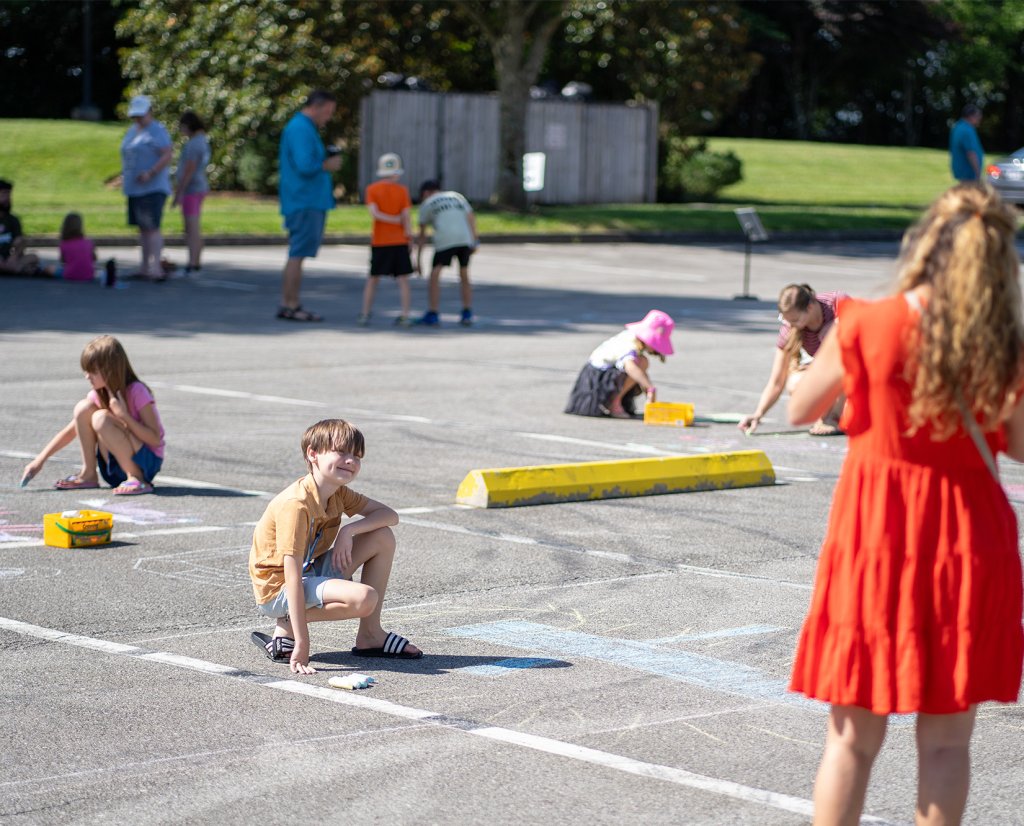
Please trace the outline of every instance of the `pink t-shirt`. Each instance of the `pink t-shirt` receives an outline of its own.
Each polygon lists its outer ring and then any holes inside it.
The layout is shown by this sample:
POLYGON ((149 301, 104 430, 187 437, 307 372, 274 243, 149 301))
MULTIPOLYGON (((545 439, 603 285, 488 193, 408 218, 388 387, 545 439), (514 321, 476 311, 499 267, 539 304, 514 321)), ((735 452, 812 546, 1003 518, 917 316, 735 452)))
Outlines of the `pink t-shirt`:
MULTIPOLYGON (((149 446, 153 453, 160 458, 164 458, 164 431, 154 398, 148 388, 141 382, 134 382, 127 387, 125 396, 129 414, 135 421, 142 423, 141 412, 147 405, 152 405, 160 438, 160 443, 157 447, 149 446)), ((88 397, 89 401, 97 407, 101 406, 99 396, 95 390, 90 390, 88 397)))
POLYGON ((86 238, 77 238, 60 242, 60 253, 63 264, 63 279, 73 281, 91 281, 94 277, 94 245, 92 241, 86 238))

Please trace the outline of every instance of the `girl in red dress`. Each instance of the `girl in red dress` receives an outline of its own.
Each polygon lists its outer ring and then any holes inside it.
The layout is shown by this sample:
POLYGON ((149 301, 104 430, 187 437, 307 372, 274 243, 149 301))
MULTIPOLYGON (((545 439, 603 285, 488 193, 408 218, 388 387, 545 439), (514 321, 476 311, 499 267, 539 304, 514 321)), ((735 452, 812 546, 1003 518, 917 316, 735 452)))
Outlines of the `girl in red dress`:
POLYGON ((969 745, 979 701, 1017 701, 1024 657, 1021 568, 1016 520, 997 477, 996 452, 1024 462, 1024 403, 1018 403, 1024 354, 1015 215, 991 189, 961 184, 942 195, 904 239, 896 293, 876 302, 849 300, 839 303, 837 324, 791 397, 788 414, 795 425, 814 421, 844 392, 847 401, 840 427, 849 435, 849 450, 835 493, 809 613, 798 644, 790 688, 831 704, 827 737, 814 791, 815 824, 855 824, 860 820, 871 766, 884 740, 889 713, 917 713, 918 767, 917 824, 959 824, 966 804, 969 780, 969 745))

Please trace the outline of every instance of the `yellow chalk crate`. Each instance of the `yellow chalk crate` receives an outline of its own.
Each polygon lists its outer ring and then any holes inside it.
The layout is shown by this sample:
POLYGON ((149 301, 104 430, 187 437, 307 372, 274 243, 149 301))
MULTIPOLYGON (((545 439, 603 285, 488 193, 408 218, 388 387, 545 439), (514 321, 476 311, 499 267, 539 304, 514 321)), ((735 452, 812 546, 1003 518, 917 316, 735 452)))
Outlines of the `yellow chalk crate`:
POLYGON ((686 403, 650 402, 644 406, 644 425, 671 426, 682 427, 692 425, 694 418, 694 404, 686 403))
POLYGON ((53 547, 68 548, 88 547, 110 543, 113 524, 113 515, 108 512, 89 510, 76 510, 44 515, 44 543, 53 547))

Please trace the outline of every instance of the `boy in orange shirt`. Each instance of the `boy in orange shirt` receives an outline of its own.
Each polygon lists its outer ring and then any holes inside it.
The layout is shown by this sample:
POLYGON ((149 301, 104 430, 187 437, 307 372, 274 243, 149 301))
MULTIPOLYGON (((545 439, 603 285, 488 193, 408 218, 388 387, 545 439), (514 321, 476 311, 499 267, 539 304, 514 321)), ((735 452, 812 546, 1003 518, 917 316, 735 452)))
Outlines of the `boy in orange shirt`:
POLYGON ((376 176, 381 179, 367 187, 364 199, 373 218, 371 245, 371 268, 364 292, 362 311, 356 323, 365 327, 369 322, 377 287, 377 277, 392 276, 397 280, 400 293, 401 313, 394 323, 400 326, 411 326, 410 310, 411 300, 408 277, 414 270, 411 259, 412 231, 410 215, 411 201, 408 189, 397 181, 403 173, 400 156, 388 152, 379 158, 376 176))

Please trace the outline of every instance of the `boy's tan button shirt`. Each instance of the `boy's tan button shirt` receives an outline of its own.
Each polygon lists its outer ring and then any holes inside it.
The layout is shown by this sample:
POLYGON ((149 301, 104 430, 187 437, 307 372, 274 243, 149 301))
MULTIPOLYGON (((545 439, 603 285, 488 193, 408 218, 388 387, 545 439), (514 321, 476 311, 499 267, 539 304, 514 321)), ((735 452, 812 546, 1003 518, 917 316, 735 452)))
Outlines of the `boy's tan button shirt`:
POLYGON ((256 602, 261 605, 273 599, 285 585, 283 564, 285 555, 297 556, 301 564, 305 559, 310 546, 319 532, 319 538, 311 556, 314 560, 327 552, 334 542, 343 515, 359 514, 367 506, 368 498, 343 486, 324 503, 320 502, 317 487, 311 474, 307 474, 279 494, 272 500, 255 528, 249 566, 256 602))

